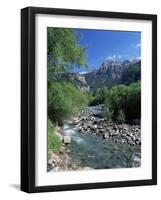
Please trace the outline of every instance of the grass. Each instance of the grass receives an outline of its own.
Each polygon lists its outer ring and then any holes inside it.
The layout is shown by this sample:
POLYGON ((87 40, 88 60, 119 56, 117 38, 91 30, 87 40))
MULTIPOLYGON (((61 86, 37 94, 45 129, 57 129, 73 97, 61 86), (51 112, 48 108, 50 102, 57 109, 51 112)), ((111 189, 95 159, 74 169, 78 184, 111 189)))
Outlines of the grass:
POLYGON ((54 152, 55 153, 59 152, 62 146, 62 142, 59 137, 60 136, 58 136, 55 134, 56 130, 54 129, 54 125, 52 123, 50 119, 48 119, 48 150, 50 150, 54 152))

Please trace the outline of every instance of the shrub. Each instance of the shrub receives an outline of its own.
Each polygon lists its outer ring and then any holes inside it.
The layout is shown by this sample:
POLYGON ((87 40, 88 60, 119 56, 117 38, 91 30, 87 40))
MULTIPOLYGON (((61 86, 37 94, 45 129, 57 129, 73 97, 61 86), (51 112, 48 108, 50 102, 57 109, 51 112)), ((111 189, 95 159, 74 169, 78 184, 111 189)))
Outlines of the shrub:
POLYGON ((60 148, 61 150, 62 144, 62 143, 60 139, 56 134, 56 132, 55 134, 56 130, 54 128, 53 124, 52 124, 50 119, 48 119, 48 150, 51 150, 56 153, 59 152, 60 148))
POLYGON ((119 123, 124 123, 125 121, 125 114, 123 110, 121 108, 118 112, 117 116, 116 117, 116 121, 119 123))
POLYGON ((107 103, 104 109, 104 115, 108 121, 112 121, 113 113, 113 111, 109 109, 111 108, 108 106, 107 107, 107 103))
POLYGON ((124 85, 129 85, 130 83, 135 82, 141 79, 141 70, 140 65, 142 64, 137 63, 139 64, 135 64, 130 66, 124 70, 123 69, 122 76, 122 83, 126 84, 124 85))
POLYGON ((62 124, 64 120, 69 119, 72 117, 77 116, 82 109, 88 104, 88 95, 80 91, 71 83, 67 81, 55 81, 53 82, 48 84, 48 114, 50 118, 53 122, 57 122, 61 125, 62 124))
POLYGON ((140 81, 138 81, 138 82, 130 84, 129 86, 121 85, 115 86, 113 87, 105 93, 107 94, 104 101, 104 111, 105 115, 108 120, 111 119, 118 121, 120 123, 126 122, 124 121, 133 119, 140 118, 141 113, 141 88, 140 81))
POLYGON ((96 93, 94 94, 93 95, 93 99, 91 99, 90 105, 93 106, 100 104, 103 104, 107 99, 109 95, 110 94, 108 94, 110 90, 108 90, 108 88, 104 86, 104 87, 97 89, 96 93))

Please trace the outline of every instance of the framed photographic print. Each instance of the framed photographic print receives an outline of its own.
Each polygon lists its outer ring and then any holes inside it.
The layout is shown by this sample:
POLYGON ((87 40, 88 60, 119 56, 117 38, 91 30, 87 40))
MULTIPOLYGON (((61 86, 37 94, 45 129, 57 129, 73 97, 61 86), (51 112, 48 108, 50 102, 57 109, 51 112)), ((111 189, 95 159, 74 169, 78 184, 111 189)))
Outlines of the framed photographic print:
POLYGON ((29 7, 21 10, 21 190, 29 193, 70 190, 118 187, 129 186, 152 185, 157 184, 157 15, 140 14, 64 9, 29 7))

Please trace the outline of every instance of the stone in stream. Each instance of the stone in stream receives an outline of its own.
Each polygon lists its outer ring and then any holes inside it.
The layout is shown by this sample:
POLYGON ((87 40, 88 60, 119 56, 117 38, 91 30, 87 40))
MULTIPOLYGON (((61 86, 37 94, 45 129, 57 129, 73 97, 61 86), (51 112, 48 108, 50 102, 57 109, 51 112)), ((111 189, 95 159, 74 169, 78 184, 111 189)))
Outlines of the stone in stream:
POLYGON ((104 133, 103 136, 104 140, 105 139, 109 138, 109 134, 108 133, 104 133))
POLYGON ((63 140, 64 144, 70 144, 71 142, 71 136, 67 135, 65 136, 63 136, 63 140))
POLYGON ((68 152, 66 153, 70 153, 70 149, 65 150, 68 152))
POLYGON ((91 130, 96 130, 97 129, 97 125, 92 125, 91 128, 91 130))

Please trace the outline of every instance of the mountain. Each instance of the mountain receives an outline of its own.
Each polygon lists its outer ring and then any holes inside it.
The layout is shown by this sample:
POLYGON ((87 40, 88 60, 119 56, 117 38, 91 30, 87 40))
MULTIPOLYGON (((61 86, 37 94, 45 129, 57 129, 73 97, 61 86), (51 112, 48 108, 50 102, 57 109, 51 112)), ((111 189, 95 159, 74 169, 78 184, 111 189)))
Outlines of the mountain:
POLYGON ((111 87, 115 85, 122 84, 128 85, 131 83, 141 79, 141 61, 138 59, 124 60, 124 61, 113 59, 106 59, 99 68, 91 72, 87 73, 76 73, 72 72, 52 73, 50 74, 49 78, 53 80, 66 80, 72 82, 79 90, 83 92, 87 92, 91 91, 94 92, 99 88, 106 86, 110 88, 111 87))
POLYGON ((127 85, 138 80, 140 80, 141 76, 141 61, 138 59, 125 60, 123 61, 111 59, 106 59, 99 68, 89 73, 84 74, 86 82, 90 87, 91 92, 92 91, 97 91, 95 90, 104 86, 111 87, 114 85, 120 84, 124 84, 127 85))

